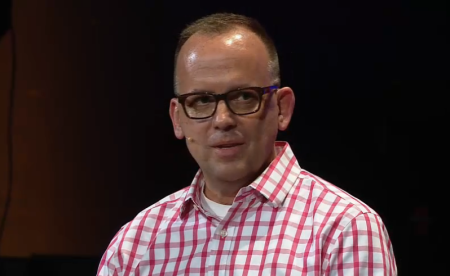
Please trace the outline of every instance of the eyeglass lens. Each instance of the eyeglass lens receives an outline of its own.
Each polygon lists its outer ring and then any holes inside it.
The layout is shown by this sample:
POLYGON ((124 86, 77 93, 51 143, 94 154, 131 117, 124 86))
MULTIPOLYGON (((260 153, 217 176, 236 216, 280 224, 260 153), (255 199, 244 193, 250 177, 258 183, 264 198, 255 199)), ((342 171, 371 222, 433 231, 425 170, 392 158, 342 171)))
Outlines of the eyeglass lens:
MULTIPOLYGON (((252 89, 243 90, 233 91, 226 94, 226 100, 231 111, 236 114, 245 114, 250 113, 255 111, 259 108, 260 102, 260 96, 258 92, 252 89)), ((185 108, 188 115, 193 118, 198 118, 207 117, 211 116, 214 112, 216 108, 217 104, 214 95, 202 94, 204 95, 194 95, 188 96, 185 100, 185 108)))

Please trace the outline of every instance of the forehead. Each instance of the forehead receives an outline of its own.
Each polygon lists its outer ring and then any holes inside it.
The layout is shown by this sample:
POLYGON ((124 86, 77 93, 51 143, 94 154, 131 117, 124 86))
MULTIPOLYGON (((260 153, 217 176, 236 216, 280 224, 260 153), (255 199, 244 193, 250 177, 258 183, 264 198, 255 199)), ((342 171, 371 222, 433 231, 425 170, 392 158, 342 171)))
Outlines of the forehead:
POLYGON ((232 86, 247 85, 257 86, 270 85, 269 60, 269 56, 265 46, 259 37, 250 31, 243 29, 236 29, 224 34, 216 35, 194 34, 182 47, 177 60, 176 76, 180 93, 185 93, 193 89, 212 89, 217 90, 228 89, 232 86))

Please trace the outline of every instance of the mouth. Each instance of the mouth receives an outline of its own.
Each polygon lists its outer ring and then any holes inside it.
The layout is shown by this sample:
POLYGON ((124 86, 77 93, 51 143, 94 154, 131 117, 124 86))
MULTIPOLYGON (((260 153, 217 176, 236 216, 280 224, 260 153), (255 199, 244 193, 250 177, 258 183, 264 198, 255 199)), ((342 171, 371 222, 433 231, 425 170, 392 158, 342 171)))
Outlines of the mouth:
POLYGON ((229 143, 225 144, 222 144, 214 146, 213 146, 214 148, 223 149, 231 148, 239 146, 243 144, 244 143, 229 143))
POLYGON ((224 143, 218 144, 212 147, 214 152, 215 156, 222 160, 233 160, 238 157, 242 153, 244 149, 243 145, 245 144, 243 143, 238 143, 226 142, 228 143, 224 143))

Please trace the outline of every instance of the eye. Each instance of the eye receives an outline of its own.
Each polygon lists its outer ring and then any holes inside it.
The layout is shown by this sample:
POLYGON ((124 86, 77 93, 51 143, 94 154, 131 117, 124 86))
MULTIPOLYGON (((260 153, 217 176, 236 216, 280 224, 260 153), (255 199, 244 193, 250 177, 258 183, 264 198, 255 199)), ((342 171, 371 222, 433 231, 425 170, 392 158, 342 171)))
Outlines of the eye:
POLYGON ((240 99, 244 100, 248 100, 252 98, 252 97, 251 93, 245 92, 244 92, 240 95, 240 99))
POLYGON ((211 97, 209 96, 201 96, 197 98, 196 101, 197 104, 206 104, 211 102, 211 97))
POLYGON ((213 103, 214 103, 214 97, 213 97, 209 95, 192 95, 187 98, 185 104, 190 107, 195 107, 207 105, 213 103))
POLYGON ((230 96, 230 100, 240 102, 247 102, 251 101, 258 100, 258 95, 255 91, 249 90, 244 90, 240 91, 237 91, 231 95, 230 96))

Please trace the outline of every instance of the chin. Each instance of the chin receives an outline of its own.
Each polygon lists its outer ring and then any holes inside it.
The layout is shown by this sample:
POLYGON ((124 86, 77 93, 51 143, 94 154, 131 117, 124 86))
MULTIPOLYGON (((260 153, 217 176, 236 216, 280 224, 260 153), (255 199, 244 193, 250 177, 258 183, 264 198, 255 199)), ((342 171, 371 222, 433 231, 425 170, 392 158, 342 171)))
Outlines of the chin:
POLYGON ((219 162, 212 162, 209 164, 210 170, 215 177, 224 181, 230 182, 240 180, 238 179, 246 178, 251 170, 245 163, 237 161, 239 162, 229 162, 225 163, 219 162))

